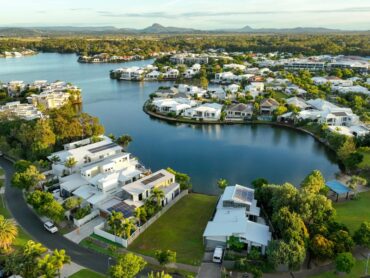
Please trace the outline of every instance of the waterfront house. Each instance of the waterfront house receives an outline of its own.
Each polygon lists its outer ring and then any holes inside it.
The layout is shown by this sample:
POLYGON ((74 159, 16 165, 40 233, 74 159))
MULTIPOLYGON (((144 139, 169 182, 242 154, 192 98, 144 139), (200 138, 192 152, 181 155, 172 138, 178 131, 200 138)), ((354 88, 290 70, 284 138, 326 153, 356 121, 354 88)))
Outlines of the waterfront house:
POLYGON ((0 116, 3 116, 8 118, 9 119, 18 118, 23 119, 29 121, 29 120, 33 120, 41 118, 43 118, 43 114, 33 105, 20 103, 20 101, 15 101, 13 102, 9 102, 2 106, 0 106, 0 116))
POLYGON ((64 150, 52 154, 47 158, 51 161, 53 161, 52 168, 53 174, 59 177, 70 174, 80 172, 81 168, 86 167, 86 166, 103 160, 108 157, 116 155, 122 153, 123 149, 109 138, 105 136, 101 136, 100 141, 96 142, 91 138, 86 139, 67 144, 64 145, 64 150), (73 158, 76 162, 74 166, 69 168, 65 165, 68 160, 73 158), (59 161, 54 161, 56 157, 59 161))
POLYGON ((160 77, 162 73, 156 70, 154 70, 150 72, 145 75, 145 78, 149 80, 156 80, 160 77))
POLYGON ((260 104, 260 113, 263 114, 267 114, 271 115, 275 109, 276 110, 278 108, 279 104, 276 100, 272 98, 267 98, 269 99, 263 99, 260 104))
POLYGON ((70 94, 66 92, 46 91, 44 91, 39 94, 33 94, 29 97, 27 97, 28 102, 33 105, 36 106, 40 105, 46 108, 47 109, 54 109, 59 108, 68 103, 70 96, 70 94))
POLYGON ((171 173, 166 170, 162 169, 131 183, 123 186, 122 187, 124 199, 127 199, 131 201, 130 203, 135 205, 137 207, 143 205, 145 200, 149 198, 153 189, 155 188, 163 190, 165 196, 161 203, 163 207, 168 203, 172 201, 180 192, 180 185, 175 182, 175 176, 171 173))
POLYGON ((166 79, 171 79, 173 80, 178 78, 179 74, 179 70, 170 68, 164 73, 163 74, 163 78, 166 79))
POLYGON ((262 217, 260 217, 260 210, 254 197, 254 190, 240 185, 226 187, 217 204, 216 211, 213 217, 208 223, 203 235, 205 245, 209 248, 213 248, 220 245, 226 247, 228 239, 232 236, 237 237, 241 242, 245 244, 246 250, 250 251, 252 247, 258 248, 262 254, 265 254, 266 247, 271 239, 271 232, 262 217))
POLYGON ((197 105, 197 101, 191 100, 187 98, 157 98, 152 101, 152 104, 157 112, 165 114, 170 113, 175 113, 175 115, 179 115, 183 113, 186 109, 188 109, 197 105))
POLYGON ((178 64, 186 64, 190 65, 197 64, 203 65, 201 64, 208 64, 209 59, 208 56, 199 54, 187 53, 183 53, 179 54, 176 54, 170 57, 170 61, 173 63, 178 64))
POLYGON ((191 119, 210 121, 215 121, 220 120, 221 117, 222 105, 217 103, 206 103, 193 108, 186 109, 184 112, 184 117, 193 118, 191 119))
POLYGON ((6 87, 7 89, 9 98, 10 97, 18 97, 27 89, 27 85, 23 82, 25 81, 19 81, 16 80, 8 82, 8 84, 3 87, 6 87))
POLYGON ((345 126, 328 126, 328 130, 332 132, 351 137, 359 137, 364 136, 370 133, 370 129, 364 125, 354 125, 349 127, 345 126))
POLYGON ((247 104, 239 103, 230 106, 225 109, 226 115, 226 119, 235 120, 240 120, 251 119, 253 114, 253 105, 251 104, 247 104))
POLYGON ((183 93, 189 96, 194 97, 203 97, 207 92, 207 90, 201 88, 196 86, 192 86, 184 84, 180 84, 179 83, 178 88, 179 93, 183 93))

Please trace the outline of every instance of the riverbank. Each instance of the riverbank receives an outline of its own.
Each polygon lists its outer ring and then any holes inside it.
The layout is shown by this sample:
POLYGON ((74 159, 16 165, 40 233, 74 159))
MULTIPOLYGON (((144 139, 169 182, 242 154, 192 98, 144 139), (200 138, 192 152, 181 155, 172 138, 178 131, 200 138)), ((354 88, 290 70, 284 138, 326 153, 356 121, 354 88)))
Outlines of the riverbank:
POLYGON ((200 121, 184 118, 176 118, 170 117, 151 111, 147 108, 148 100, 143 107, 143 111, 150 116, 158 119, 173 123, 195 124, 198 125, 267 125, 291 129, 304 133, 308 134, 327 147, 333 151, 335 151, 327 142, 326 140, 318 136, 314 133, 306 129, 289 124, 278 122, 255 120, 245 121, 247 120, 230 121, 232 120, 224 121, 219 120, 215 121, 200 121))

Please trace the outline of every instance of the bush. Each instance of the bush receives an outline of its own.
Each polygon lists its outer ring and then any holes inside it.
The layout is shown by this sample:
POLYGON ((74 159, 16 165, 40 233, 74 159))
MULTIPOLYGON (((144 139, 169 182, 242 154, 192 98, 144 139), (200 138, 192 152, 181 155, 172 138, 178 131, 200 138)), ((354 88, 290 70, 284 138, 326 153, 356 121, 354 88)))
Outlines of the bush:
POLYGON ((350 273, 355 264, 355 260, 352 254, 348 252, 344 253, 341 253, 337 256, 335 260, 336 270, 340 272, 343 272, 350 273))
POLYGON ((78 208, 76 211, 74 215, 74 218, 78 219, 77 220, 81 219, 87 215, 91 213, 91 207, 89 206, 84 206, 86 207, 78 208))

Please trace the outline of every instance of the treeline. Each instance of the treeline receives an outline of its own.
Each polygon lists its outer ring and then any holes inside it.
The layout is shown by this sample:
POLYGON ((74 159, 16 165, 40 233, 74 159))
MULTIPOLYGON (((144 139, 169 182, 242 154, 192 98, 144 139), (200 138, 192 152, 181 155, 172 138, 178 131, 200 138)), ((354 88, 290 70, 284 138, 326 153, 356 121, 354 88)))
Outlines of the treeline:
POLYGON ((146 56, 154 52, 174 50, 178 50, 201 51, 210 48, 223 48, 227 51, 243 51, 266 52, 276 51, 285 52, 290 52, 296 54, 314 55, 321 54, 338 54, 368 56, 370 55, 370 35, 366 34, 327 34, 323 35, 317 34, 263 34, 258 35, 254 34, 239 34, 237 35, 184 35, 159 37, 129 37, 109 39, 61 38, 29 39, 30 40, 10 39, 2 39, 0 42, 0 52, 15 48, 19 48, 24 47, 40 51, 48 52, 71 53, 84 54, 91 55, 104 52, 117 55, 132 55, 136 54, 146 56))
POLYGON ((53 152, 61 148, 63 144, 89 137, 100 135, 104 133, 104 127, 100 124, 99 119, 86 113, 80 113, 73 105, 69 104, 61 108, 45 112, 46 118, 29 121, 18 119, 8 120, 5 114, 0 119, 0 149, 16 159, 24 158, 33 161, 44 159, 53 152))

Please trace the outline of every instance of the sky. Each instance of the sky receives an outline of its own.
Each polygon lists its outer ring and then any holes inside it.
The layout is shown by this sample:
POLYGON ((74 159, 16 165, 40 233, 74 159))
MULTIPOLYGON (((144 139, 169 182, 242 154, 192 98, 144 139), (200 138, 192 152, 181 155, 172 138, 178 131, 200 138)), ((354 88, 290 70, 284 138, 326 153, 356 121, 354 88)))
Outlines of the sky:
POLYGON ((223 0, 140 0, 136 1, 116 0, 0 0, 0 26, 25 26, 29 27, 42 26, 114 26, 123 28, 144 28, 154 23, 158 23, 167 26, 183 27, 199 29, 240 28, 248 25, 254 28, 273 28, 317 27, 337 28, 347 30, 370 30, 370 0, 223 0))

